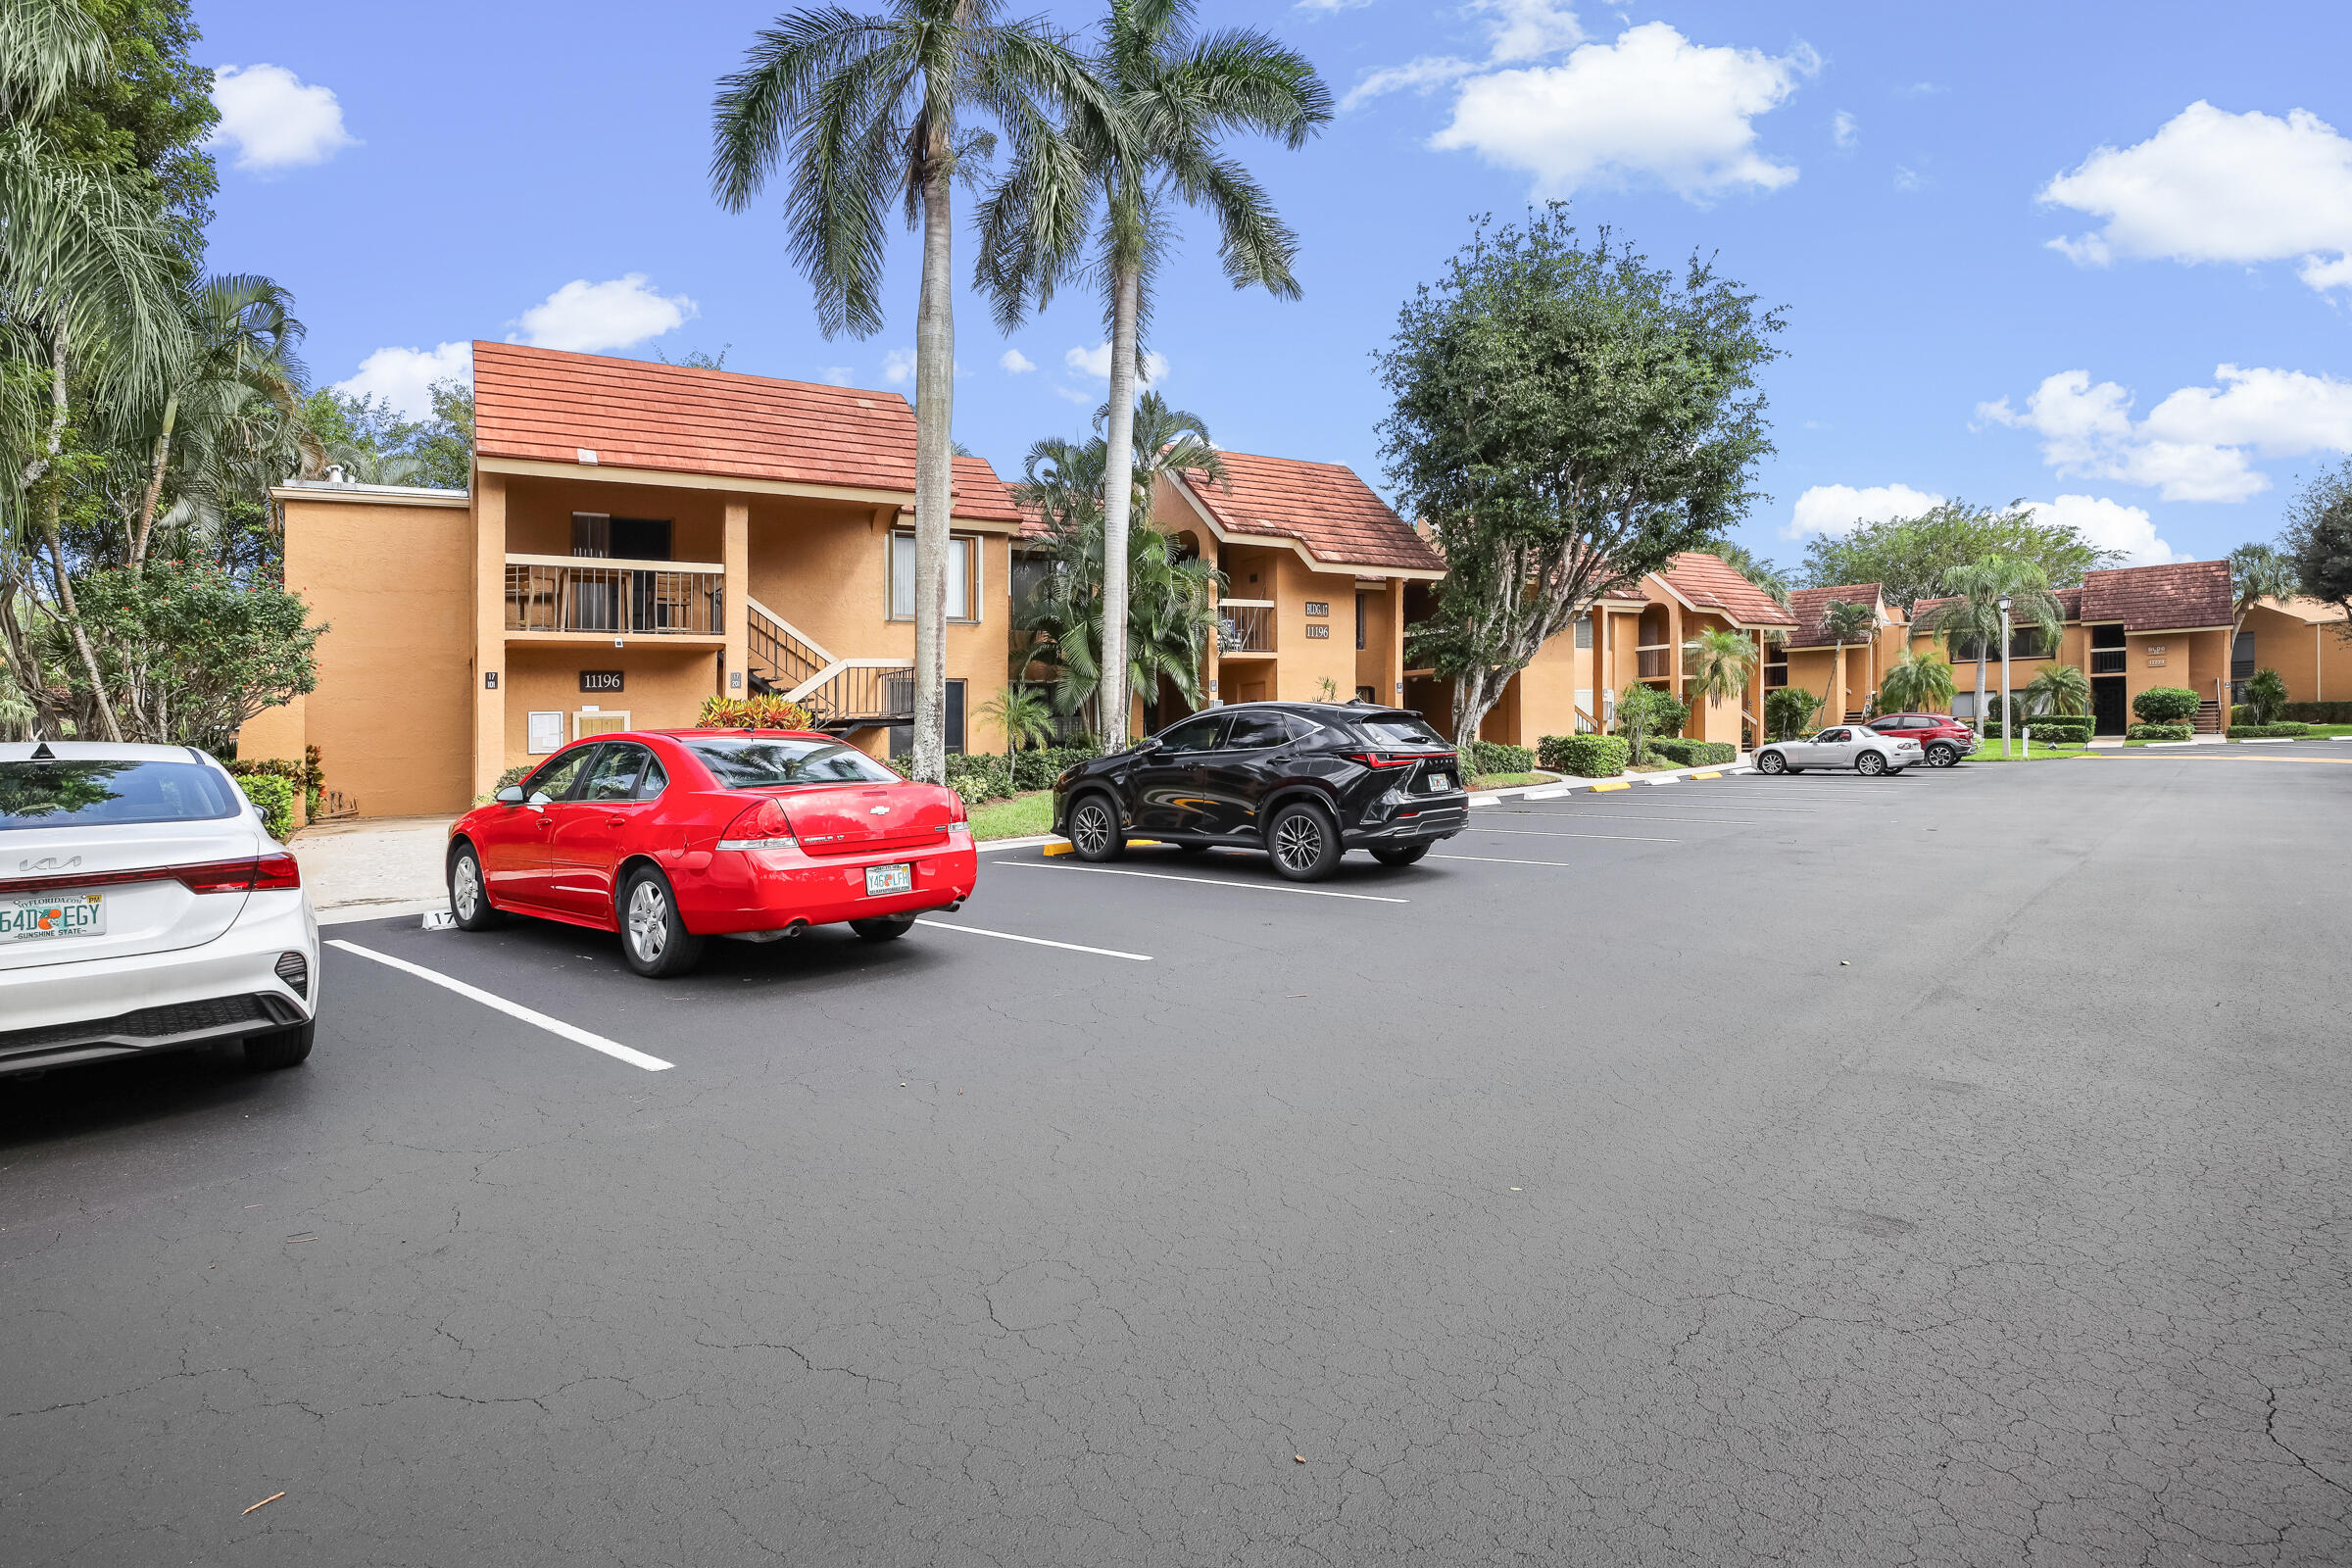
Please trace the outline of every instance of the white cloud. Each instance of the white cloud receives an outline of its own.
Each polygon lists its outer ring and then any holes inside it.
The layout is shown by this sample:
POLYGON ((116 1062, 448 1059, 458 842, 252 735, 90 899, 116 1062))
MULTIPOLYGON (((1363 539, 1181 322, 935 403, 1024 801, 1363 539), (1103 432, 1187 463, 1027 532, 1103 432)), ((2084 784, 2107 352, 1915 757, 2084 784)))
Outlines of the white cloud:
POLYGON ((1858 141, 1858 126, 1854 116, 1844 111, 1838 111, 1832 120, 1832 134, 1834 145, 1842 150, 1849 150, 1855 147, 1858 141))
POLYGON ((1000 358, 999 363, 1002 368, 1012 374, 1021 374, 1034 371, 1038 367, 1016 348, 1007 348, 1000 358))
POLYGON ((1082 407, 1093 408, 1101 404, 1102 400, 1101 395, 1081 389, 1064 386, 1054 386, 1052 390, 1058 396, 1082 407))
POLYGON ((1796 501, 1791 521, 1782 532, 1791 540, 1810 534, 1844 536, 1863 524, 1918 515, 1940 504, 1945 498, 1897 483, 1860 488, 1842 484, 1819 485, 1808 488, 1796 501))
POLYGON ((344 147, 358 144, 346 131, 336 93, 322 85, 307 84, 285 68, 266 63, 245 67, 223 65, 215 70, 213 95, 220 117, 209 142, 237 149, 233 167, 243 171, 265 173, 322 163, 344 147))
MULTIPOLYGON (((1064 355, 1065 366, 1071 370, 1107 383, 1110 368, 1110 345, 1105 340, 1091 350, 1073 346, 1064 355)), ((1169 363, 1165 356, 1154 351, 1148 351, 1144 356, 1139 390, 1149 390, 1163 382, 1168 372, 1169 363)))
POLYGON ((1293 9, 1313 14, 1332 14, 1364 7, 1371 4, 1373 0, 1297 0, 1293 9))
POLYGON ((2020 412, 2006 398, 1979 406, 1978 415, 1991 423, 2034 431, 2042 438, 2043 460, 2062 477, 2089 477, 2153 487, 2168 501, 2242 502, 2271 487, 2271 479, 2252 466, 2253 457, 2287 458, 2318 452, 2352 452, 2352 382, 2302 372, 2224 364, 2215 370, 2219 386, 2180 388, 2162 400, 2142 421, 2132 419, 2132 394, 2113 381, 2093 383, 2084 369, 2047 376, 2020 412))
POLYGON ((381 397, 408 418, 423 418, 431 413, 429 388, 434 382, 454 378, 468 381, 472 370, 469 342, 443 342, 430 351, 402 347, 381 347, 367 357, 353 376, 334 384, 334 390, 349 397, 381 397))
POLYGON ((903 385, 910 379, 916 367, 916 355, 912 349, 893 349, 886 352, 882 372, 885 382, 892 386, 903 385))
POLYGON ((1626 30, 1614 43, 1577 46, 1561 63, 1487 72, 1462 80, 1451 122, 1431 138, 1435 150, 1474 150, 1490 163, 1533 174, 1538 196, 1561 195, 1586 186, 1619 187, 1651 180, 1695 202, 1739 186, 1775 190, 1797 179, 1798 170, 1758 152, 1753 120, 1782 104, 1818 66, 1817 56, 1801 45, 1788 56, 1769 56, 1757 50, 1696 45, 1666 23, 1648 23, 1626 30))
POLYGON ((2123 552, 2130 565, 2160 564, 2188 559, 2157 535, 2148 512, 2108 499, 2082 495, 2060 495, 2052 502, 2026 502, 2026 508, 2039 522, 2074 526, 2098 548, 2123 552))
POLYGON ((2300 277, 2313 288, 2352 287, 2352 141, 2307 110, 2295 109, 2282 119, 2255 111, 2232 115, 2202 100, 2191 104, 2148 139, 2127 148, 2099 147, 2075 170, 2054 178, 2037 194, 2040 203, 2075 209, 2106 220, 2100 229, 2047 242, 2081 266, 2105 266, 2119 258, 2244 265, 2296 259, 2300 277))
POLYGON ((646 274, 633 272, 619 278, 594 283, 578 278, 560 287, 543 302, 525 311, 515 324, 521 329, 517 340, 538 347, 592 353, 626 348, 667 332, 700 314, 694 301, 683 295, 663 296, 653 288, 646 274))
POLYGON ((1925 187, 1928 182, 1921 173, 1909 166, 1896 165, 1892 178, 1892 185, 1895 190, 1906 193, 1915 192, 1925 187))
POLYGON ((855 375, 853 368, 842 366, 825 367, 822 372, 825 381, 835 386, 848 387, 854 383, 855 375))

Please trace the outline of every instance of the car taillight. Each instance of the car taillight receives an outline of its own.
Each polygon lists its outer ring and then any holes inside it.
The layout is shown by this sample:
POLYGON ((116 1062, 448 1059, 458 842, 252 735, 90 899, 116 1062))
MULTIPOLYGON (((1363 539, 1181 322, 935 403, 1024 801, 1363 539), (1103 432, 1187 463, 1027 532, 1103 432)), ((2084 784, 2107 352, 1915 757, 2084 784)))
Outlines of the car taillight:
POLYGON ((196 894, 300 889, 301 885, 300 866, 291 854, 281 852, 261 858, 166 868, 158 874, 178 881, 196 894))
POLYGON ((793 848, 797 841, 788 817, 779 803, 774 798, 764 798, 743 811, 731 824, 717 846, 719 850, 736 851, 793 848))
POLYGON ((1362 753, 1358 754, 1345 754, 1349 760, 1374 768, 1386 768, 1409 766, 1424 759, 1417 756, 1399 756, 1384 753, 1362 753))

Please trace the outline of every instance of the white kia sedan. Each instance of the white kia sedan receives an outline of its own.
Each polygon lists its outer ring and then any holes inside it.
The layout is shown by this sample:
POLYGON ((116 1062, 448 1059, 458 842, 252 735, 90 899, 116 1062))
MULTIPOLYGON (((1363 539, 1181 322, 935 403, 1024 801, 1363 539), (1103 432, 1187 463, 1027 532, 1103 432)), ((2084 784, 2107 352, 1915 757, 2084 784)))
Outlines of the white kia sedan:
POLYGON ((0 744, 0 1076, 162 1050, 238 1042, 250 1067, 287 1067, 303 1061, 312 1050, 318 970, 318 930, 294 858, 270 833, 231 776, 212 757, 188 747, 62 742, 0 744))

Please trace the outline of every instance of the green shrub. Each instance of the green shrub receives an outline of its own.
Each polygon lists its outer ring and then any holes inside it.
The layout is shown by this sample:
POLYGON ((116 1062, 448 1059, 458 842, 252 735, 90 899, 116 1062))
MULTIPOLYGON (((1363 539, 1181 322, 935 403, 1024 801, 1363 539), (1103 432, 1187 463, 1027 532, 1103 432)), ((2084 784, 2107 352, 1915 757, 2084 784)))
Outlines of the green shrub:
POLYGON ((2309 734, 2311 726, 2301 722, 2279 722, 2271 724, 2233 724, 2230 733, 2232 739, 2263 739, 2299 738, 2309 734))
POLYGON ((1471 747, 1471 770, 1475 775, 1518 774, 1532 771, 1539 765, 1535 749, 1477 740, 1471 747))
POLYGON ((2193 739, 2193 727, 2185 723, 2149 723, 2134 724, 2127 730, 2127 740, 2170 742, 2193 739))
POLYGON ((2138 694, 2132 701, 2132 710, 2138 718, 2151 725, 2169 725, 2181 723, 2193 718, 2200 707, 2200 699, 2194 691, 2180 687, 2154 687, 2138 694))
POLYGON ((1012 759, 1013 782, 1016 791, 1030 791, 1050 788, 1060 773, 1077 763, 1101 756, 1099 744, 1089 743, 1019 752, 1012 759))
POLYGON ((2339 724, 2352 723, 2352 701, 2329 701, 2326 702, 2290 702, 2283 705, 2278 715, 2286 720, 2317 724, 2339 724))
POLYGON ((2253 710, 2254 723, 2267 724, 2278 720, 2287 702, 2288 692, 2282 677, 2275 668, 2258 667, 2244 683, 2242 688, 2245 704, 2253 710))
POLYGON ((1546 769, 1586 777, 1613 777, 1625 771, 1630 761, 1630 746, 1625 739, 1612 735, 1580 734, 1542 737, 1538 751, 1541 765, 1546 769))
POLYGON ((1736 760, 1737 748, 1728 743, 1715 743, 1668 737, 1650 740, 1645 750, 1650 756, 1678 766, 1698 766, 1728 763, 1736 760))
POLYGON ((247 798, 259 810, 271 837, 282 840, 293 831, 294 782, 281 774, 255 770, 237 777, 237 783, 247 798))
POLYGON ((968 805, 1007 798, 1013 793, 1012 770, 1005 758, 992 754, 950 754, 946 760, 946 781, 950 787, 956 789, 968 805))
POLYGON ((1771 738, 1781 740, 1794 739, 1810 730, 1814 717, 1822 708, 1825 699, 1800 687, 1784 687, 1767 691, 1765 699, 1766 726, 1771 738))
MULTIPOLYGON (((2086 719, 2038 716, 2025 721, 2024 727, 2031 730, 2033 741, 2046 744, 2082 746, 2087 744, 2092 734, 2091 722, 2086 719)), ((1997 732, 1990 738, 1997 739, 1997 732)))

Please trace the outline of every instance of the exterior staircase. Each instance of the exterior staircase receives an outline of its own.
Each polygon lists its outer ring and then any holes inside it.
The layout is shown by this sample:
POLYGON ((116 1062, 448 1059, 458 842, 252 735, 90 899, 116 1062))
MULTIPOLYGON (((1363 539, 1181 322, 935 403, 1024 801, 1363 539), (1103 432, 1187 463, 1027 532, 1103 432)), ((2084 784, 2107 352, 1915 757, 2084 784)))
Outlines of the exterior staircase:
POLYGON ((2192 721, 2195 733, 2202 735, 2219 735, 2223 733, 2223 716, 2219 704, 2210 698, 2200 703, 2199 709, 2192 721))
POLYGON ((757 694, 780 696, 808 710, 815 728, 841 736, 861 729, 913 721, 913 669, 903 661, 891 659, 839 659, 758 601, 747 599, 750 685, 757 694))

